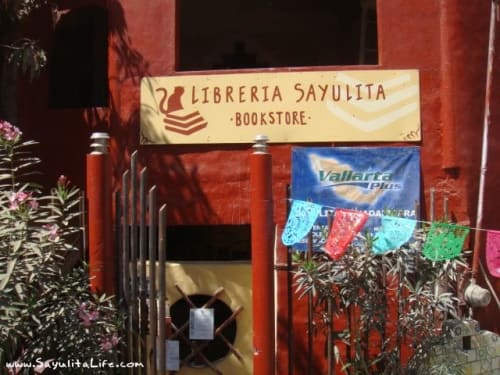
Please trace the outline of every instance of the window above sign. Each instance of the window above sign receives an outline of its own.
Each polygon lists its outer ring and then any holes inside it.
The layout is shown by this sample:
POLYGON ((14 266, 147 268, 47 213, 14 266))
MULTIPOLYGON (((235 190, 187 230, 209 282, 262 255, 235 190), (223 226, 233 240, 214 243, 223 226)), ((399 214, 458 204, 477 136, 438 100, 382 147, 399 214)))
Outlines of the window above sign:
POLYGON ((71 108, 108 107, 108 44, 107 40, 108 34, 108 14, 106 9, 98 6, 89 6, 73 9, 62 13, 55 26, 54 40, 49 59, 49 106, 56 109, 71 108))
POLYGON ((376 0, 320 0, 311 2, 295 0, 215 0, 211 1, 184 0, 180 1, 178 71, 280 67, 340 65, 373 65, 378 63, 377 43, 376 0))

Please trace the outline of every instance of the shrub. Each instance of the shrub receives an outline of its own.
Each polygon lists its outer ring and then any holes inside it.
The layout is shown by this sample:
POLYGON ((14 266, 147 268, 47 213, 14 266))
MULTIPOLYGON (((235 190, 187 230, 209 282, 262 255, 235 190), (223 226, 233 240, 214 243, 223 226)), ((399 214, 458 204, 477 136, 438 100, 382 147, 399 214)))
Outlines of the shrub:
POLYGON ((433 262, 423 257, 421 249, 428 233, 425 227, 414 232, 414 239, 403 247, 380 255, 371 251, 373 240, 370 236, 358 235, 340 261, 333 261, 322 252, 314 253, 309 259, 302 254, 294 257, 299 266, 294 276, 299 297, 309 294, 314 296, 316 323, 328 335, 327 324, 336 318, 348 323, 346 330, 334 333, 337 345, 332 349, 337 362, 341 362, 345 374, 409 374, 438 373, 455 374, 459 372, 454 363, 432 363, 431 357, 435 347, 446 342, 445 332, 441 330, 442 322, 448 318, 458 316, 458 301, 456 288, 461 271, 467 266, 462 256, 442 262, 433 262), (327 302, 333 306, 334 316, 327 316, 327 302))
MULTIPOLYGON (((78 210, 81 192, 62 175, 48 195, 43 195, 41 187, 31 182, 40 160, 32 156, 29 149, 35 142, 22 140, 22 134, 20 130, 6 121, 0 121, 0 373, 28 374, 32 371, 26 367, 8 370, 6 365, 14 363, 32 365, 40 365, 38 371, 43 371, 43 362, 53 368, 58 364, 67 364, 69 368, 59 368, 55 373, 66 374, 89 373, 84 363, 117 362, 119 335, 121 319, 111 297, 94 295, 89 289, 88 272, 84 264, 69 267, 65 264, 72 255, 78 255, 82 234, 79 224, 80 214, 78 210)), ((102 373, 112 373, 106 367, 102 373)))

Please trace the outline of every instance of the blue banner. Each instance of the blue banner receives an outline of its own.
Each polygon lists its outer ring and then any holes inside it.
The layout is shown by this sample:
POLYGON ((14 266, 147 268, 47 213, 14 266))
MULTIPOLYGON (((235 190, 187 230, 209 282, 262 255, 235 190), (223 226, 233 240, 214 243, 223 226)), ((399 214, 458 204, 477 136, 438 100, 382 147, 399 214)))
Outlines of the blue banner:
MULTIPOLYGON (((293 148, 292 153, 292 173, 291 198, 315 203, 323 206, 320 216, 313 227, 313 249, 319 250, 326 240, 327 215, 329 211, 334 214, 335 208, 358 210, 368 213, 370 218, 361 232, 369 231, 373 233, 380 227, 382 215, 396 216, 416 220, 416 207, 420 200, 420 147, 333 147, 293 148)), ((305 238, 293 247, 299 250, 306 250, 305 238)))

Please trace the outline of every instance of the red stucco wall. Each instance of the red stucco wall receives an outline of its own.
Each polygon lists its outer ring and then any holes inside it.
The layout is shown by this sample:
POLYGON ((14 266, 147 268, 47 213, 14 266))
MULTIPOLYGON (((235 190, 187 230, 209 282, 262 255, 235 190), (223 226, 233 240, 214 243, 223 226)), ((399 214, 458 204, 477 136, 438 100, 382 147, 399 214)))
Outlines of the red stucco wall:
MULTIPOLYGON (((442 217, 439 213, 445 196, 449 199, 449 209, 453 219, 473 227, 476 223, 477 201, 481 154, 485 97, 490 1, 483 1, 472 4, 457 0, 445 0, 438 2, 403 2, 405 1, 379 1, 379 31, 381 60, 382 66, 393 67, 407 66, 416 63, 421 72, 423 141, 422 146, 422 162, 424 197, 424 206, 429 208, 429 194, 431 187, 436 189, 437 218, 442 217), (428 31, 435 30, 436 34, 428 31)), ((498 190, 500 166, 498 160, 498 108, 495 104, 498 100, 498 58, 496 54, 494 62, 493 89, 490 101, 492 114, 491 118, 483 228, 498 229, 499 222, 495 213, 499 209, 494 192, 498 190)), ((499 332, 498 322, 492 316, 498 313, 498 308, 492 304, 488 309, 479 309, 475 312, 483 327, 499 332)), ((498 280, 492 280, 498 292, 500 284, 498 280)), ((495 45, 496 51, 500 46, 497 37, 495 45)))
MULTIPOLYGON (((424 215, 429 216, 429 190, 434 187, 436 194, 436 218, 442 217, 443 198, 448 198, 450 215, 457 221, 471 225, 475 225, 483 113, 488 34, 489 2, 485 1, 472 5, 459 0, 430 1, 378 0, 379 53, 380 69, 416 68, 420 70, 421 82, 423 206, 424 215)), ((153 181, 158 184, 163 199, 168 202, 171 222, 186 224, 236 224, 249 222, 248 158, 251 145, 201 145, 197 146, 150 146, 140 148, 144 163, 151 168, 153 181)), ((130 151, 138 147, 138 80, 141 74, 168 75, 175 71, 175 2, 171 1, 153 2, 146 16, 142 7, 131 2, 121 2, 131 40, 125 47, 140 51, 147 72, 137 72, 137 76, 123 77, 113 91, 112 109, 119 117, 111 121, 111 134, 120 134, 116 142, 127 142, 115 147, 116 173, 124 169, 117 161, 123 162, 130 151), (153 31, 149 29, 153 19, 161 22, 153 31)), ((275 220, 280 226, 285 222, 286 198, 286 186, 290 180, 290 145, 274 145, 270 148, 273 158, 273 183, 275 203, 275 220)), ((491 164, 488 175, 485 227, 498 228, 499 222, 494 219, 499 206, 493 197, 500 166, 494 156, 498 146, 494 136, 490 151, 491 164)), ((286 336, 286 273, 278 270, 279 286, 279 340, 278 366, 281 374, 287 371, 286 336)), ((304 354, 306 319, 304 302, 295 302, 295 366, 299 374, 307 364, 304 354)), ((498 332, 498 321, 489 317, 496 307, 477 310, 483 326, 498 332)), ((111 72, 122 64, 119 53, 110 56, 111 72)), ((320 352, 314 362, 320 367, 324 357, 320 352)), ((285 248, 279 248, 279 259, 285 259, 285 248)), ((359 67, 332 67, 327 69, 355 69, 359 67)), ((123 76, 123 72, 116 71, 116 76, 123 76)), ((498 121, 494 114, 493 128, 498 121)))
MULTIPOLYGON (((88 147, 88 137, 93 130, 107 131, 111 133, 114 180, 115 187, 119 186, 120 175, 128 166, 128 160, 132 151, 139 149, 141 163, 148 166, 152 182, 158 185, 161 202, 168 203, 169 224, 240 224, 249 222, 249 170, 248 163, 252 140, 246 145, 148 146, 139 146, 139 84, 141 77, 174 74, 176 64, 176 0, 149 0, 146 7, 143 1, 110 0, 102 3, 108 7, 111 33, 109 51, 110 105, 107 109, 48 111, 44 93, 48 82, 45 74, 34 84, 24 85, 20 90, 19 124, 29 136, 41 141, 41 154, 50 167, 45 169, 47 178, 54 179, 61 173, 67 173, 79 186, 84 186, 84 155, 88 147)), ((436 192, 436 218, 442 217, 443 198, 448 198, 450 215, 455 220, 471 226, 475 225, 481 149, 490 2, 486 0, 471 2, 460 0, 425 1, 419 0, 378 0, 379 68, 396 69, 419 69, 421 79, 422 151, 423 198, 422 207, 425 217, 429 217, 429 192, 432 187, 436 192)), ((486 184, 484 228, 500 229, 498 214, 500 202, 495 196, 500 187, 500 160, 497 156, 500 149, 500 111, 496 104, 500 98, 500 64, 496 57, 493 81, 489 158, 486 184)), ((286 218, 286 186, 290 180, 290 152, 292 145, 271 145, 270 150, 273 157, 273 181, 276 223, 283 225, 286 218)), ((499 332, 497 307, 492 304, 486 309, 478 309, 475 313, 483 328, 499 332)), ((279 322, 286 324, 286 292, 284 286, 285 273, 279 271, 279 322)), ((278 365, 281 373, 287 372, 285 342, 281 340, 278 365)), ((296 314, 296 332, 305 332, 305 315, 296 314)), ((303 369, 304 360, 298 353, 297 370, 303 369)), ((342 70, 360 67, 324 67, 324 69, 342 70)), ((301 354, 304 342, 299 340, 296 349, 301 354)), ((284 260, 285 249, 279 248, 279 259, 284 260)), ((39 19, 48 19, 51 14, 41 14, 39 19)), ((500 282, 495 280, 496 289, 500 291, 500 282)), ((44 40, 50 47, 50 36, 44 40)), ((495 49, 500 50, 499 37, 495 49)), ((43 34, 50 35, 50 27, 43 34)))

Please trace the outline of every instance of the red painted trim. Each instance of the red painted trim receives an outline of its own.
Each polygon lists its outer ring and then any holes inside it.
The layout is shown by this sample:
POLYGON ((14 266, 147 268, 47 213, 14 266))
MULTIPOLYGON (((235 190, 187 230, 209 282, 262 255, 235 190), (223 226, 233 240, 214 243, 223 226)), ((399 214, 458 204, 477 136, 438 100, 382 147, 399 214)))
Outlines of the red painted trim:
POLYGON ((271 154, 252 154, 250 158, 250 185, 251 225, 252 279, 253 332, 254 357, 253 362, 253 373, 261 375, 271 375, 275 373, 275 323, 274 300, 274 262, 273 239, 274 234, 273 215, 272 180, 272 161, 271 154))
POLYGON ((111 295, 115 293, 115 253, 112 246, 111 201, 111 168, 109 155, 105 154, 93 155, 88 154, 87 157, 87 196, 88 204, 89 272, 91 289, 95 292, 111 295))

